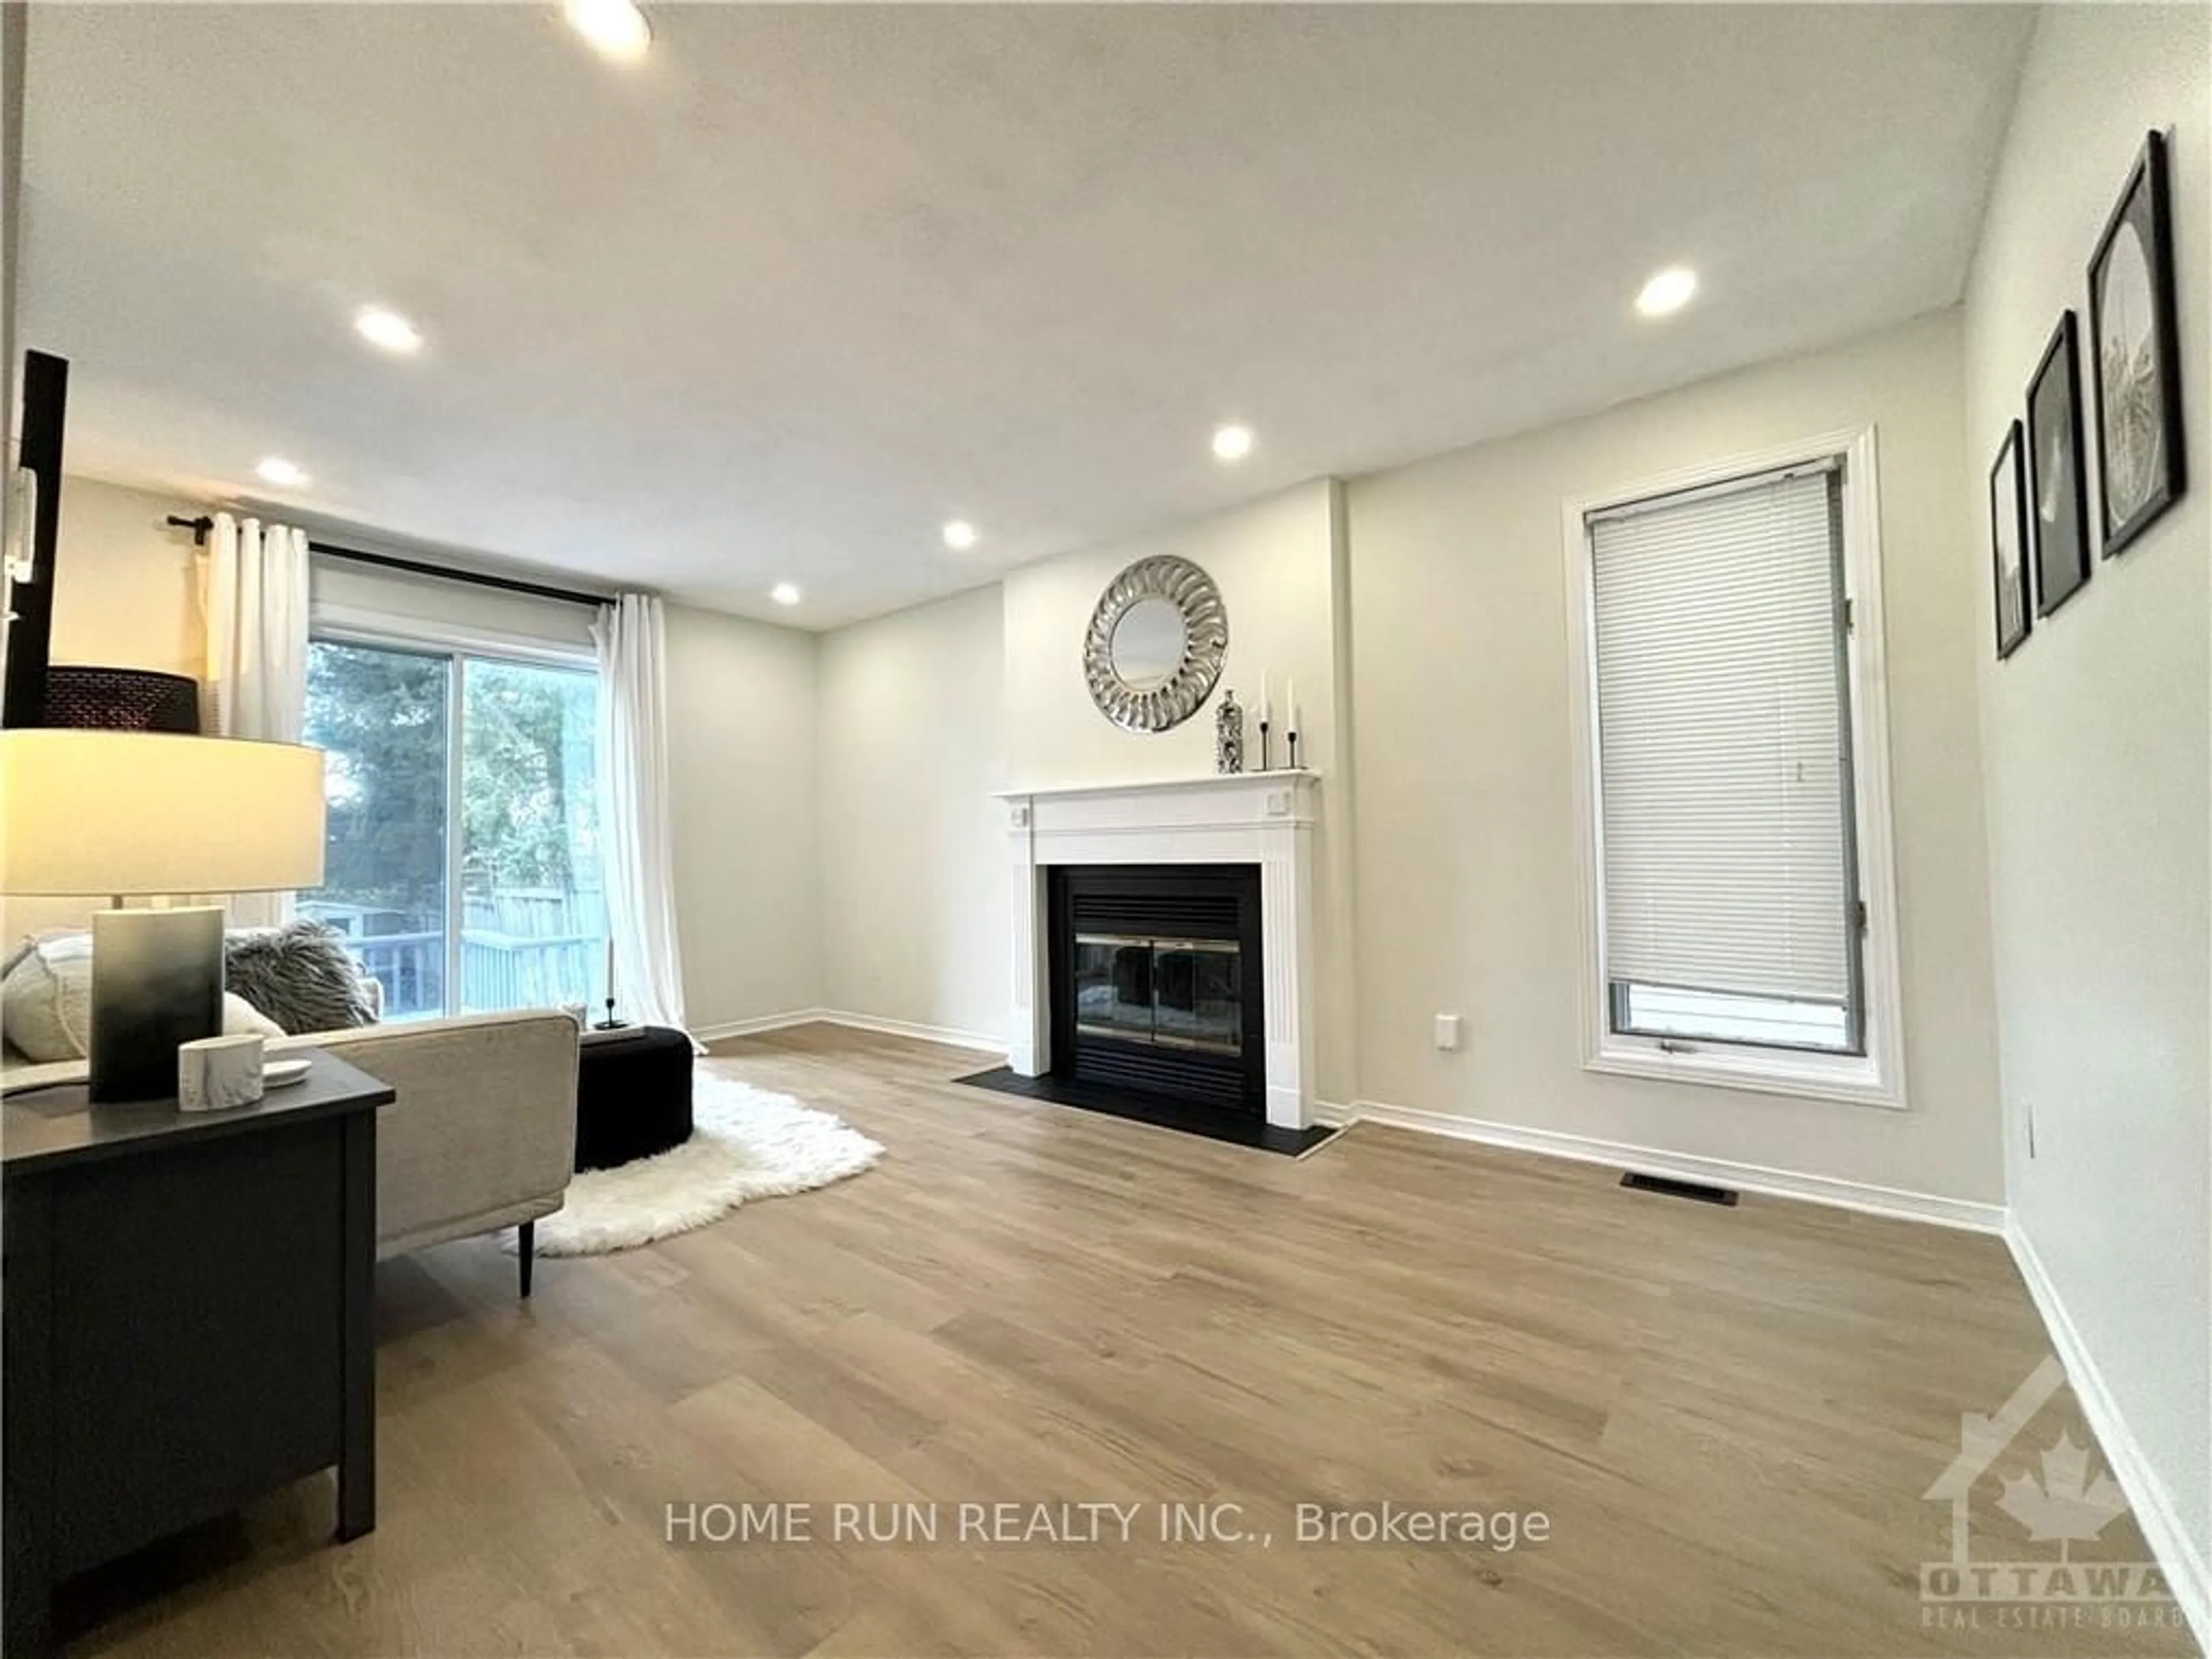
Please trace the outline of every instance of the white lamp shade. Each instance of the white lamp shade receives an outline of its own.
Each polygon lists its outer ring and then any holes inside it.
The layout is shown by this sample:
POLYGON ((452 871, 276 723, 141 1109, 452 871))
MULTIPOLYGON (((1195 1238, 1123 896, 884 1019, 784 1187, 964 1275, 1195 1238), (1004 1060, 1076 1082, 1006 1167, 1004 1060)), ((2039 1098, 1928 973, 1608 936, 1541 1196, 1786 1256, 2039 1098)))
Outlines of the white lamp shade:
POLYGON ((323 878, 325 844, 324 753, 291 744, 137 732, 24 728, 0 732, 0 891, 16 896, 179 895, 292 890, 318 886, 323 878))

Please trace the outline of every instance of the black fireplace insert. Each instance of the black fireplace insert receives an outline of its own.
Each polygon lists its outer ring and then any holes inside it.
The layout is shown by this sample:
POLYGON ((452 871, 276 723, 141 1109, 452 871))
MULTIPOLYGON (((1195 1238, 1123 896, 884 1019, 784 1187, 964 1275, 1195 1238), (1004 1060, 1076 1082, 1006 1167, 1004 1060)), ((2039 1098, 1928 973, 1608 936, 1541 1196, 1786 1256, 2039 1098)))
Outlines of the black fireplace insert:
POLYGON ((1048 878, 1051 1065, 1054 1077, 1265 1119, 1265 1043, 1260 876, 1255 865, 1054 866, 1048 878))

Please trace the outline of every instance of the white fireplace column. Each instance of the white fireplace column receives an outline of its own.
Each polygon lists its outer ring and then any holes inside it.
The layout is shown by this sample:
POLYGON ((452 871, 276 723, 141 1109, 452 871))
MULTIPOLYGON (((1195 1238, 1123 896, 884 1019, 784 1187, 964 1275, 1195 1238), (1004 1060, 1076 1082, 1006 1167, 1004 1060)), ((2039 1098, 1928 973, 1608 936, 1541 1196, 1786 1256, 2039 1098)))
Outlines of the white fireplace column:
POLYGON ((1267 1121, 1276 1127, 1300 1130, 1313 1121, 1313 893, 1311 845, 1318 774, 1300 771, 1215 775, 1154 783, 1097 785, 998 792, 1006 806, 1013 941, 1012 1004, 1008 1033, 1009 1064, 1018 1073, 1034 1077, 1049 1071, 1053 1052, 1049 1006, 1046 872, 1051 866, 1249 864, 1260 869, 1267 1121))

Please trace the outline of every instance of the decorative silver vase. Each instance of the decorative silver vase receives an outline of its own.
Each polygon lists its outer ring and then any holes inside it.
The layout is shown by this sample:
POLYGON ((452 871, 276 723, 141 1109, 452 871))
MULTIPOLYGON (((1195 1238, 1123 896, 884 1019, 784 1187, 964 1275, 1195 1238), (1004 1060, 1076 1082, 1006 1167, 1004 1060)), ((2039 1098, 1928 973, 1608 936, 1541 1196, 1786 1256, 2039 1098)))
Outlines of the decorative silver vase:
POLYGON ((1225 690, 1217 711, 1217 773, 1223 775, 1241 774, 1244 769, 1244 711, 1236 699, 1233 690, 1225 690))

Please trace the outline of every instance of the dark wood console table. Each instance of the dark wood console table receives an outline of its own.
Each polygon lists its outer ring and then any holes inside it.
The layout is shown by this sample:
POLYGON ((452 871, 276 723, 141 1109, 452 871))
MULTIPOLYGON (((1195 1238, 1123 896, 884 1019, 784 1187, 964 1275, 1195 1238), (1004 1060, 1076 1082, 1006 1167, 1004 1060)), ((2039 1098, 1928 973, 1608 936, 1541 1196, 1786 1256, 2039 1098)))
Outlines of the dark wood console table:
POLYGON ((4 1650, 11 1656, 51 1647, 52 1589, 62 1580, 335 1463, 337 1469, 337 1537, 357 1538, 374 1527, 374 1272, 376 1109, 395 1099, 393 1089, 326 1052, 302 1051, 313 1062, 306 1080, 232 1111, 180 1114, 171 1103, 90 1107, 81 1085, 20 1093, 0 1108, 1 1201, 0 1316, 4 1515, 4 1650))

